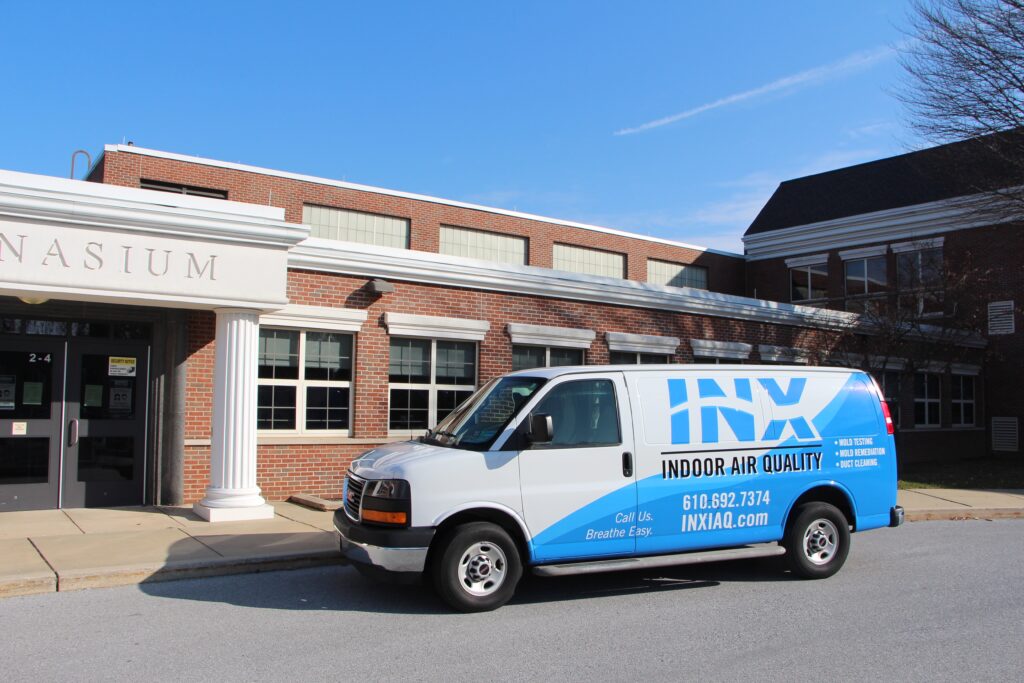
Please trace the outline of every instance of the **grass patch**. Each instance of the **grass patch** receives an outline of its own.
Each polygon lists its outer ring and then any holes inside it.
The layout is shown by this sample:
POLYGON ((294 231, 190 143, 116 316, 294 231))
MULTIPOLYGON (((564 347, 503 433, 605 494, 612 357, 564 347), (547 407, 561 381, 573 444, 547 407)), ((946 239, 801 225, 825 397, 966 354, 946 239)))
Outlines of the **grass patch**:
POLYGON ((899 489, 924 488, 999 489, 1024 489, 1024 459, 985 457, 953 461, 908 464, 900 467, 898 485, 899 489))

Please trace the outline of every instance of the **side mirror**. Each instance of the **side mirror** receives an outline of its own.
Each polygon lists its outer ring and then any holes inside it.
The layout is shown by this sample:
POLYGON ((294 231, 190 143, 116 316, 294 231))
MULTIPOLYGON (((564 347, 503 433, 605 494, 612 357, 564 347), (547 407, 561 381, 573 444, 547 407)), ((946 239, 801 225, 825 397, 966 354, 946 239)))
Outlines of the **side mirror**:
POLYGON ((553 437, 553 419, 551 415, 543 414, 535 414, 530 416, 527 434, 528 440, 532 443, 549 443, 553 437))

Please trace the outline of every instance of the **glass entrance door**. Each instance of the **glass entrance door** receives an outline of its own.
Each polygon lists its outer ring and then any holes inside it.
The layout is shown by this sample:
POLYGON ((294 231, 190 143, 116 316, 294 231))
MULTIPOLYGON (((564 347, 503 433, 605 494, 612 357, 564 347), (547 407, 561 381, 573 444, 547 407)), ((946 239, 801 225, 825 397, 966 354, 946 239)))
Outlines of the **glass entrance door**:
POLYGON ((105 507, 142 504, 143 495, 146 442, 146 423, 149 347, 146 343, 92 339, 73 339, 69 350, 63 467, 62 507, 105 507))
POLYGON ((0 511, 54 508, 60 505, 59 495, 62 417, 66 342, 62 340, 0 337, 0 511))

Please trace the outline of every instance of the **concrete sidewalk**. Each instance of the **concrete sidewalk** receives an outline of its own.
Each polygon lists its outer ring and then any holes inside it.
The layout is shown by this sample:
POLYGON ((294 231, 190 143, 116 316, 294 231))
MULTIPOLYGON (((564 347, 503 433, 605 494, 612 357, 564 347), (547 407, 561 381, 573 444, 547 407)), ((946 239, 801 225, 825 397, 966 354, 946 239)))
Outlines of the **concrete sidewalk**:
POLYGON ((0 597, 204 576, 293 568, 338 562, 339 552, 330 512, 320 512, 290 503, 274 502, 276 517, 270 520, 210 524, 192 513, 190 508, 150 507, 74 509, 0 513, 0 597))
MULTIPOLYGON (((0 597, 206 576, 285 569, 337 562, 339 553, 332 522, 333 513, 316 511, 293 503, 274 502, 276 517, 269 521, 207 523, 193 514, 189 508, 155 507, 53 510, 0 513, 0 597)), ((1024 490, 987 491, 940 489, 899 490, 897 502, 905 508, 907 520, 1024 518, 1024 490)))

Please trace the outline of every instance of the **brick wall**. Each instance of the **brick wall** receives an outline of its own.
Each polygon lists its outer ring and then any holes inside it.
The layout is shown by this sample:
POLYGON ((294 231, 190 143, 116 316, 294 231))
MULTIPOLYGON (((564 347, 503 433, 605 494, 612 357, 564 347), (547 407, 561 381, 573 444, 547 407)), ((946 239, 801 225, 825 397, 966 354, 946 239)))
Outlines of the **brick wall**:
POLYGON ((553 242, 592 247, 625 254, 629 279, 643 281, 647 280, 647 257, 708 268, 709 290, 742 295, 744 284, 744 258, 734 257, 594 231, 442 204, 283 178, 207 165, 160 158, 127 152, 107 152, 88 180, 137 188, 143 179, 228 190, 228 200, 285 208, 287 222, 301 223, 303 204, 315 204, 395 216, 410 219, 410 247, 415 250, 438 252, 440 224, 452 225, 528 237, 528 264, 551 268, 553 242))
MULTIPOLYGON (((760 343, 787 346, 809 345, 820 332, 813 330, 636 308, 398 282, 394 282, 396 292, 373 298, 364 291, 366 279, 292 269, 288 281, 288 295, 291 303, 314 306, 360 308, 369 314, 356 339, 356 355, 353 388, 353 438, 387 442, 389 336, 384 325, 384 312, 410 313, 490 321, 490 329, 479 346, 478 384, 511 370, 511 341, 506 330, 509 322, 593 329, 598 334, 586 356, 588 364, 608 363, 609 353, 603 333, 613 331, 680 337, 682 342, 673 361, 692 362, 691 338, 748 342, 756 346, 751 360, 757 360, 756 345, 760 343)), ((284 498, 299 491, 339 497, 344 473, 352 459, 372 445, 346 443, 341 438, 332 444, 291 444, 258 446, 258 483, 270 499, 284 498)), ((210 438, 210 413, 213 397, 214 313, 194 312, 189 315, 189 345, 186 440, 205 440, 210 438)), ((186 500, 190 502, 200 499, 209 480, 209 446, 188 446, 185 455, 186 500)))

